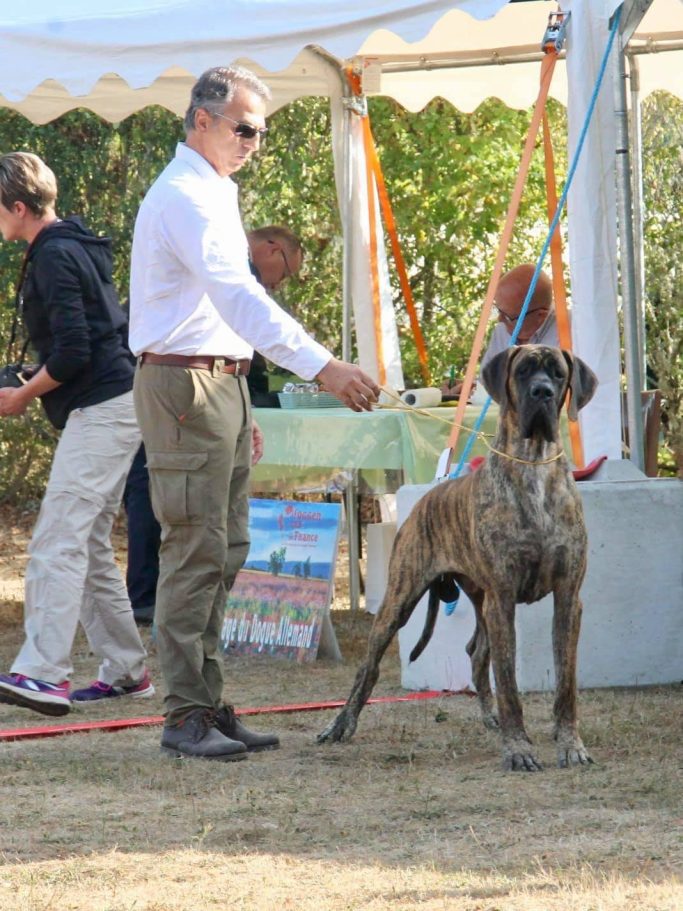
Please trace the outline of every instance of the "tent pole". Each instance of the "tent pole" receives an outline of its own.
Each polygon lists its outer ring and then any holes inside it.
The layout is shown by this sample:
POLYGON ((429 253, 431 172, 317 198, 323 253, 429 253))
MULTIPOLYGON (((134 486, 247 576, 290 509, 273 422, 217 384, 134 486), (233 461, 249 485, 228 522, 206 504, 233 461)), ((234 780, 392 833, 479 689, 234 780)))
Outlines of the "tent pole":
POLYGON ((636 288, 636 301, 638 316, 638 328, 639 358, 642 376, 646 378, 646 332, 645 309, 645 266, 644 243, 644 206, 642 156, 642 118, 640 92, 640 78, 638 62, 634 56, 628 55, 631 98, 631 138, 633 178, 633 209, 636 288))
POLYGON ((625 47, 639 25, 648 10, 652 4, 654 0, 624 0, 622 6, 620 26, 619 26, 622 42, 622 46, 625 47))
MULTIPOLYGON (((351 237, 352 215, 353 165, 351 154, 352 144, 352 119, 355 115, 356 103, 343 63, 321 48, 311 47, 312 51, 328 64, 341 84, 342 126, 342 172, 340 210, 343 243, 342 280, 342 359, 350 363, 352 346, 351 342, 352 284, 353 263, 351 237)), ((346 517, 349 563, 349 597, 351 610, 358 611, 360 604, 360 533, 358 519, 358 499, 359 471, 353 468, 343 494, 346 517)))
MULTIPOLYGON (((355 115, 353 107, 353 100, 348 96, 344 101, 343 142, 343 295, 342 359, 351 362, 352 271, 353 265, 352 258, 351 228, 352 222, 352 184, 353 174, 351 153, 352 145, 352 119, 355 115)), ((351 610, 358 611, 360 604, 360 547, 358 517, 358 489, 359 473, 357 469, 353 469, 344 493, 349 554, 349 595, 351 610)), ((351 90, 346 79, 346 95, 351 96, 351 90)))
POLYGON ((637 305, 633 221, 629 147, 625 57, 623 44, 620 35, 615 57, 614 92, 616 130, 616 189, 620 252, 620 269, 625 357, 627 418, 630 460, 644 473, 644 453, 643 424, 641 400, 642 378, 638 339, 638 316, 637 305))
POLYGON ((342 238, 343 242, 342 261, 342 360, 351 361, 352 339, 352 275, 353 267, 350 237, 352 218, 353 169, 351 156, 352 140, 351 126, 355 101, 349 77, 346 71, 345 63, 319 46, 311 45, 308 49, 328 66, 333 77, 339 84, 341 93, 342 119, 342 180, 337 182, 342 226, 342 238))
MULTIPOLYGON (((354 114, 350 104, 344 103, 343 132, 343 203, 342 208, 343 230, 343 284, 342 295, 343 307, 342 330, 342 359, 349 363, 351 359, 351 323, 352 301, 351 297, 352 279, 352 246, 350 238, 352 215, 352 192, 351 125, 354 114)), ((350 88, 345 89, 349 92, 350 88)))

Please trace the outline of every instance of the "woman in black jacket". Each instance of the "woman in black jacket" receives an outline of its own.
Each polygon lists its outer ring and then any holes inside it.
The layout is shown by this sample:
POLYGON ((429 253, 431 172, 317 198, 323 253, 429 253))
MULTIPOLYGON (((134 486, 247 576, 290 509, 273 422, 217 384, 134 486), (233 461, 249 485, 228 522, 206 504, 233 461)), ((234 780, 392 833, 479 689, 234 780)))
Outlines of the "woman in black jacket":
POLYGON ((63 431, 55 453, 48 484, 31 542, 25 582, 25 624, 26 638, 9 674, 0 675, 0 702, 26 707, 47 715, 63 715, 71 710, 71 698, 108 698, 125 695, 150 696, 154 691, 145 667, 145 654, 109 541, 113 520, 119 507, 126 475, 140 440, 132 399, 133 364, 125 343, 126 322, 112 283, 111 241, 94 236, 77 218, 59 219, 55 211, 57 190, 55 176, 38 156, 19 152, 0 156, 0 230, 6 241, 28 241, 17 304, 40 367, 22 387, 0 389, 0 416, 22 415, 33 398, 40 398, 50 422, 63 431), (71 650, 79 618, 94 652, 102 659, 97 681, 85 690, 70 694, 71 650))

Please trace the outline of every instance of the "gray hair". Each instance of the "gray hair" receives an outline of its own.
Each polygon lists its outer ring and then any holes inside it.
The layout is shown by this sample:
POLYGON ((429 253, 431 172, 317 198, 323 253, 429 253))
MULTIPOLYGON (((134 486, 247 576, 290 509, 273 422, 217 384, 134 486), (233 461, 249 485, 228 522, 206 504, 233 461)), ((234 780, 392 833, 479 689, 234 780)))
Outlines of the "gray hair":
POLYGON ((195 128, 195 114, 200 109, 204 109, 213 116, 222 112, 225 105, 231 101, 239 87, 243 87, 251 91, 266 101, 270 100, 271 94, 269 89, 262 80, 249 70, 239 66, 213 67, 203 73, 192 88, 190 104, 184 118, 184 126, 186 134, 195 128))

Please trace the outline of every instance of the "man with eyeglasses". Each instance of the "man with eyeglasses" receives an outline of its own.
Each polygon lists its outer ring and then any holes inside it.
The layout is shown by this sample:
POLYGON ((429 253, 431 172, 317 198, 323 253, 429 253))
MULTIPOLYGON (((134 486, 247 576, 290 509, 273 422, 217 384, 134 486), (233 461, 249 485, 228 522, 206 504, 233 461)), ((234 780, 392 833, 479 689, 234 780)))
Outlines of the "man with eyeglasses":
POLYGON ((251 269, 260 284, 269 292, 275 291, 287 280, 298 274, 303 263, 303 249, 300 241, 296 235, 286 227, 278 225, 268 225, 247 232, 247 236, 250 254, 251 269))
MULTIPOLYGON (((495 304, 498 314, 498 323, 495 327, 481 363, 481 369, 496 355, 503 351, 509 346, 510 338, 514 330, 536 267, 530 264, 523 264, 509 271, 500 279, 495 295, 495 304)), ((517 338, 517 344, 541 344, 555 347, 559 346, 559 338, 553 304, 551 280, 545 272, 541 271, 523 323, 517 338)))
MULTIPOLYGON (((260 283, 271 293, 277 291, 284 282, 298 274, 303 263, 304 252, 299 238, 288 228, 278 225, 269 225, 251 230, 247 233, 250 255, 250 269, 260 283)), ((268 368, 267 361, 258 351, 254 351, 250 370, 247 380, 252 407, 281 407, 277 394, 269 392, 268 368)))
POLYGON ((316 378, 354 411, 370 410, 379 393, 378 385, 359 368, 336 359, 275 303, 249 270, 248 248, 231 175, 245 165, 264 137, 268 88, 246 69, 216 67, 205 72, 194 85, 185 119, 186 141, 178 145, 175 157, 146 194, 136 220, 131 261, 130 348, 138 358, 134 389, 136 410, 147 455, 152 501, 162 532, 156 611, 158 652, 167 692, 161 748, 167 755, 224 761, 246 758, 247 753, 278 747, 277 735, 250 732, 223 701, 223 661, 220 640, 227 594, 248 553, 248 489, 250 468, 263 454, 263 438, 251 415, 246 379, 254 347, 279 365, 307 379, 316 378))

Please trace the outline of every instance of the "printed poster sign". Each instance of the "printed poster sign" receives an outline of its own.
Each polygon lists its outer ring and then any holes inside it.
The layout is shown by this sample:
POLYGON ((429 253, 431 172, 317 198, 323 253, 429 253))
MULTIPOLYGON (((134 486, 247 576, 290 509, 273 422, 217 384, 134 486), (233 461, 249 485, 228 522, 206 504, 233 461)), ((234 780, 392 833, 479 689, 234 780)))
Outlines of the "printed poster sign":
POLYGON ((329 615, 339 535, 341 508, 339 504, 315 503, 259 499, 250 499, 249 527, 251 543, 248 557, 229 594, 221 640, 222 651, 227 655, 272 655, 302 662, 315 660, 322 636, 334 657, 340 657, 329 615))

